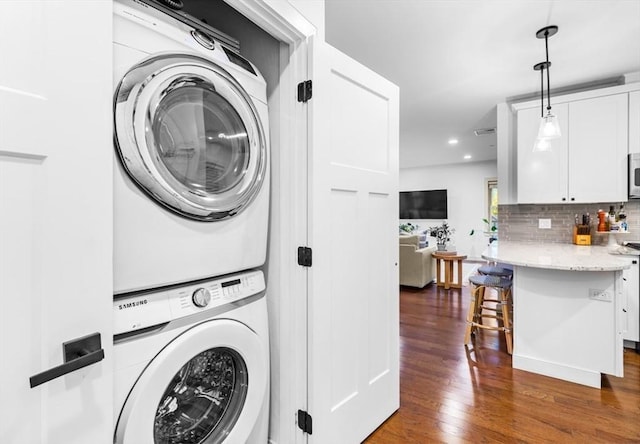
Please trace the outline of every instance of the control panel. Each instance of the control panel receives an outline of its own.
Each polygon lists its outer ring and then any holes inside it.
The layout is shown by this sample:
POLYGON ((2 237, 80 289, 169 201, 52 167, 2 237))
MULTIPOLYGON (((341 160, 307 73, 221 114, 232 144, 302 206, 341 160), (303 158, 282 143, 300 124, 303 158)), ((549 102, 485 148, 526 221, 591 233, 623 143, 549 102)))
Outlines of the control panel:
POLYGON ((114 330, 115 335, 129 332, 165 323, 187 316, 205 311, 210 311, 223 306, 249 297, 264 291, 266 287, 263 272, 257 270, 177 287, 142 293, 116 299, 113 304, 114 330))

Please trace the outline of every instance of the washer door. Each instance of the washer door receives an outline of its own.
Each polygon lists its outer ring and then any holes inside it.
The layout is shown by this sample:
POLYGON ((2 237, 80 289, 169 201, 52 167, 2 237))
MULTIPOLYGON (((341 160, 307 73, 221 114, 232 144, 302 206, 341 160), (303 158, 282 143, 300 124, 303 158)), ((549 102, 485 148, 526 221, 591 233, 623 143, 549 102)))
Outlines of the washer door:
POLYGON ((245 325, 236 321, 218 319, 199 324, 177 337, 154 358, 139 377, 126 400, 116 426, 114 442, 118 444, 208 444, 224 442, 246 442, 254 428, 261 412, 267 391, 268 358, 263 344, 257 335, 245 325))
POLYGON ((211 61, 197 56, 168 54, 152 57, 133 67, 120 82, 115 93, 114 114, 115 144, 125 170, 144 192, 165 207, 185 217, 202 221, 214 221, 233 216, 249 205, 260 189, 264 180, 267 162, 267 147, 262 125, 251 98, 237 81, 225 70, 211 61))

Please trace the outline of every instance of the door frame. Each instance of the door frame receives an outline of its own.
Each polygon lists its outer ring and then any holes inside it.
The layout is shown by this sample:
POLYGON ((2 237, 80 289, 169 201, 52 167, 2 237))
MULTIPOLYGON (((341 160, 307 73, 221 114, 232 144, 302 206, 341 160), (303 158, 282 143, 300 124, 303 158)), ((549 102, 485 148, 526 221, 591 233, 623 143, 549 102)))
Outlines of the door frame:
POLYGON ((307 410, 307 344, 307 312, 308 274, 307 269, 298 265, 294 258, 298 247, 308 244, 308 187, 307 180, 308 134, 307 107, 296 99, 297 84, 309 77, 307 38, 317 34, 317 29, 288 2, 273 0, 225 0, 228 4, 280 42, 280 81, 273 95, 268 98, 271 124, 271 145, 279 148, 271 151, 271 196, 267 299, 270 316, 271 388, 270 413, 270 443, 307 443, 307 436, 297 426, 298 409, 307 410))

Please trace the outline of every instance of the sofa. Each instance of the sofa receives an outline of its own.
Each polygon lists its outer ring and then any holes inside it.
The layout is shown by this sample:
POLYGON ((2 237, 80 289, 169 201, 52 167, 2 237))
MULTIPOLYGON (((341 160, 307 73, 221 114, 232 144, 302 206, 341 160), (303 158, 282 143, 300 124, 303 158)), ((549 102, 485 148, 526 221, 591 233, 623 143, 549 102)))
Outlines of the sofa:
POLYGON ((420 237, 417 235, 399 235, 399 275, 400 285, 422 288, 436 279, 436 265, 435 261, 432 257, 432 253, 438 249, 435 245, 430 247, 419 248, 420 237))

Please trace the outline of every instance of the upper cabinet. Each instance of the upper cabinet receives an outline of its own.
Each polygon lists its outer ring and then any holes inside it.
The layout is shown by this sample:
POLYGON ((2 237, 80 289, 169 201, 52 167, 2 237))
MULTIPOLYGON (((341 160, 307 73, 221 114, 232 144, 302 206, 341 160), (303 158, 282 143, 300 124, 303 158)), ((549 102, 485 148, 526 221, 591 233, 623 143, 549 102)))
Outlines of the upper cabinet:
POLYGON ((629 153, 640 153, 640 90, 636 91, 629 92, 629 153))
POLYGON ((569 172, 568 189, 570 201, 583 202, 627 201, 628 110, 628 93, 608 96, 569 103, 569 172))
POLYGON ((627 155, 629 151, 629 92, 615 94, 595 96, 576 95, 564 101, 559 99, 551 111, 558 116, 563 137, 553 141, 551 152, 532 152, 537 133, 540 117, 539 103, 529 102, 536 107, 516 106, 517 112, 517 203, 577 203, 627 201, 626 181, 627 155))
POLYGON ((562 133, 562 138, 553 141, 551 151, 541 152, 533 152, 533 147, 537 136, 541 113, 539 107, 520 110, 517 114, 517 197, 518 203, 560 203, 567 200, 568 192, 568 139, 567 132, 568 108, 567 104, 553 106, 553 112, 558 118, 562 133))

